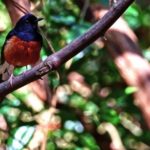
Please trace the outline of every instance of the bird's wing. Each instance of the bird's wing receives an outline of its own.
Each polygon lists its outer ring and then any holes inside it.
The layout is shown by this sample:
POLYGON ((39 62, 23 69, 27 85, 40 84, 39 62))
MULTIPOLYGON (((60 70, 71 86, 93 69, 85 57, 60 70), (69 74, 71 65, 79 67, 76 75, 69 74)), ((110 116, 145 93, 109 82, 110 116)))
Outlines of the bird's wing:
POLYGON ((6 62, 4 58, 4 49, 7 42, 11 37, 15 35, 15 31, 13 30, 11 30, 6 37, 6 38, 1 51, 0 66, 0 83, 8 79, 9 79, 9 78, 13 72, 13 69, 14 67, 6 62))
POLYGON ((7 42, 12 36, 16 35, 14 30, 11 30, 7 35, 4 43, 1 51, 0 65, 2 65, 3 64, 5 60, 4 59, 4 49, 7 42))

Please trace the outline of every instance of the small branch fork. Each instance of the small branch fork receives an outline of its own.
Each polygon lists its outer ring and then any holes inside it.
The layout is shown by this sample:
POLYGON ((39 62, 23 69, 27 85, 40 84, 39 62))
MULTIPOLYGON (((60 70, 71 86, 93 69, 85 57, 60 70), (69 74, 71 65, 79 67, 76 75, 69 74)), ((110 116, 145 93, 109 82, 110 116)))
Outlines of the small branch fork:
POLYGON ((77 54, 92 43, 101 36, 104 36, 104 34, 109 28, 122 14, 131 4, 135 0, 120 0, 111 8, 110 9, 107 14, 96 23, 85 33, 73 41, 65 47, 63 48, 59 51, 51 55, 43 62, 34 67, 30 70, 29 70, 22 74, 13 78, 12 83, 12 87, 8 81, 6 81, 0 84, 0 98, 1 102, 4 96, 5 96, 11 92, 31 82, 40 78, 47 73, 57 69, 58 68, 64 63, 77 54))

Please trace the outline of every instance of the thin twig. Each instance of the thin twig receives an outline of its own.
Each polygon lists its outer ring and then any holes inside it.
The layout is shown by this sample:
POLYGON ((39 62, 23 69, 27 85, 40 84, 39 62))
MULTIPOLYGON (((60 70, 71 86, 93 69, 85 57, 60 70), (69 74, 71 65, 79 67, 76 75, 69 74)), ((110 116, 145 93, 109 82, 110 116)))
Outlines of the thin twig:
POLYGON ((84 3, 84 5, 81 13, 80 16, 81 19, 84 19, 87 11, 87 7, 88 8, 90 3, 89 0, 85 0, 84 3))
POLYGON ((30 12, 26 9, 26 8, 22 6, 18 3, 16 1, 12 0, 13 3, 16 8, 20 11, 24 13, 25 14, 30 12))

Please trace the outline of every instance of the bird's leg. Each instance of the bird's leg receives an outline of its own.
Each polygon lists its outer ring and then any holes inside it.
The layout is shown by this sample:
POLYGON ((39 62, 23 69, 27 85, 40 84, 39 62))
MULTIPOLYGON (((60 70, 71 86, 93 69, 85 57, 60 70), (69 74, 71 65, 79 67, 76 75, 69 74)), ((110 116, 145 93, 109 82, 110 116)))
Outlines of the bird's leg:
POLYGON ((14 66, 10 65, 8 70, 7 71, 9 77, 8 81, 8 83, 9 81, 12 88, 12 83, 14 76, 13 74, 14 66))
POLYGON ((8 80, 9 84, 10 82, 11 88, 13 84, 12 80, 13 81, 14 76, 15 75, 11 74, 8 80))

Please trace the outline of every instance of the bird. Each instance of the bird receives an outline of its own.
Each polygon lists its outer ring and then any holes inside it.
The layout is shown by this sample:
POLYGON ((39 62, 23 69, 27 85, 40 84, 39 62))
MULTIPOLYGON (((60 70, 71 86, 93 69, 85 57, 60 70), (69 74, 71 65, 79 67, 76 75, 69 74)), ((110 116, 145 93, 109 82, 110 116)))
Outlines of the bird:
POLYGON ((0 66, 0 82, 4 82, 6 80, 11 79, 11 83, 12 81, 11 77, 13 77, 13 72, 14 68, 19 67, 21 67, 34 64, 39 60, 40 56, 40 52, 42 45, 42 37, 39 31, 38 24, 39 21, 43 19, 44 18, 38 18, 34 15, 30 13, 27 13, 19 19, 15 26, 7 35, 4 43, 2 47, 1 53, 0 66))

